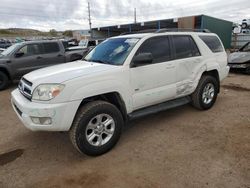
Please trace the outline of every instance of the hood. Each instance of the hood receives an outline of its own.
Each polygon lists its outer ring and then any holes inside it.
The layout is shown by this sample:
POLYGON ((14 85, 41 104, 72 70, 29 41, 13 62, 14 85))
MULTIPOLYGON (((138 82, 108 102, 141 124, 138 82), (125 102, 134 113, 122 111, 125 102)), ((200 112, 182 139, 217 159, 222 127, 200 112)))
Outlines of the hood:
POLYGON ((62 83, 64 82, 75 78, 97 73, 117 68, 117 66, 110 65, 97 63, 93 63, 84 61, 74 61, 76 62, 72 62, 54 66, 49 67, 37 70, 32 72, 25 75, 24 78, 33 83, 35 83, 35 85, 43 83, 62 83))
POLYGON ((231 54, 230 54, 228 58, 228 62, 231 63, 244 63, 248 61, 250 61, 250 53, 248 52, 235 52, 231 54))

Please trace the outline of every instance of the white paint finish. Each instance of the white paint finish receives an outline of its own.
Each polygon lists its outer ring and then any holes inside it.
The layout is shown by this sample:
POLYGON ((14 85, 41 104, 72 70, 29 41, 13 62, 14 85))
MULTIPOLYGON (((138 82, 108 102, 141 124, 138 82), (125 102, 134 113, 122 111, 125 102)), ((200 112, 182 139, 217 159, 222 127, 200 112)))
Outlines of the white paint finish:
POLYGON ((176 93, 176 67, 172 61, 164 62, 145 66, 135 67, 130 69, 130 74, 131 82, 130 82, 133 92, 132 96, 133 100, 133 110, 135 110, 144 107, 162 102, 175 97, 176 93))
POLYGON ((227 66, 227 57, 225 52, 213 54, 211 51, 197 35, 213 35, 215 34, 184 32, 177 33, 175 32, 170 32, 166 33, 138 34, 117 37, 125 37, 140 38, 140 40, 135 46, 127 58, 123 66, 115 66, 81 61, 59 65, 35 71, 26 75, 25 78, 33 83, 32 90, 41 83, 61 83, 65 85, 64 90, 55 98, 47 102, 30 102, 20 94, 18 90, 12 91, 12 100, 24 113, 22 117, 18 116, 28 129, 36 130, 59 131, 67 131, 71 126, 73 119, 80 104, 83 99, 105 93, 116 92, 120 95, 127 109, 127 113, 131 113, 135 110, 172 99, 191 94, 197 86, 201 76, 205 71, 216 70, 219 72, 220 80, 224 79, 228 74, 229 69, 227 66), (201 57, 195 57, 154 64, 138 67, 130 68, 130 64, 137 50, 144 41, 151 37, 158 36, 164 36, 167 35, 189 35, 193 37, 201 53, 201 57), (53 124, 48 126, 40 125, 36 125, 31 122, 30 117, 36 115, 52 117, 53 124))
POLYGON ((82 100, 78 101, 74 101, 65 103, 48 104, 44 104, 33 102, 31 102, 22 96, 18 90, 19 89, 15 89, 11 94, 12 107, 14 105, 18 107, 22 112, 22 116, 19 115, 15 109, 15 107, 13 107, 19 118, 22 121, 26 128, 27 128, 34 131, 68 131, 73 121, 73 119, 78 108, 82 100), (34 124, 31 120, 30 116, 37 117, 49 117, 53 120, 51 125, 42 125, 34 124))

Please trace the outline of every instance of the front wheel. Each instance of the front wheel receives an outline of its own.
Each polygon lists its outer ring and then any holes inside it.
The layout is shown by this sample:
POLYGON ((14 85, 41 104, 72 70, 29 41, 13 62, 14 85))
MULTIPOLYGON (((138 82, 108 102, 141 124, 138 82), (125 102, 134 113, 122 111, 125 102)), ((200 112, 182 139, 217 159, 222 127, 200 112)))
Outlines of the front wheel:
POLYGON ((123 120, 122 116, 120 112, 114 105, 104 101, 95 101, 88 103, 80 108, 75 118, 69 133, 70 133, 70 137, 71 141, 74 146, 80 153, 84 153, 91 156, 95 156, 103 154, 107 152, 115 146, 119 139, 122 131, 123 124, 123 120))
POLYGON ((217 98, 218 93, 219 89, 219 83, 216 78, 213 77, 209 75, 205 75, 203 76, 202 76, 200 81, 195 91, 191 96, 192 100, 192 105, 196 108, 202 110, 207 110, 211 108, 214 104, 217 98))
POLYGON ((4 72, 0 71, 0 91, 6 89, 8 87, 9 83, 9 78, 8 77, 4 72))

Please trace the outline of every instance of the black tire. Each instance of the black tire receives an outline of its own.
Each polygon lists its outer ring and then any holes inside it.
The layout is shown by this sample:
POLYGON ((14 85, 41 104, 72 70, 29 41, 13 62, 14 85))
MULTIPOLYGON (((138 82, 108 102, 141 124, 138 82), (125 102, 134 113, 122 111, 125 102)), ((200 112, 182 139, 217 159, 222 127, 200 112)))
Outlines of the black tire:
POLYGON ((8 77, 4 72, 0 71, 0 91, 6 89, 8 87, 9 83, 9 78, 8 77))
POLYGON ((192 105, 196 108, 200 110, 207 110, 211 108, 214 104, 217 98, 217 97, 219 90, 219 81, 214 77, 209 75, 206 75, 202 76, 197 87, 195 91, 191 96, 192 100, 192 105), (214 87, 214 94, 210 102, 205 103, 203 99, 203 95, 205 88, 209 85, 214 87))
MULTIPOLYGON (((70 138, 71 141, 74 146, 80 153, 84 153, 91 156, 96 156, 101 155, 107 152, 115 146, 119 139, 121 134, 124 122, 121 114, 119 110, 114 105, 104 101, 94 101, 88 103, 80 108, 78 111, 71 128, 69 132, 70 138), (87 139, 87 134, 88 128, 87 130, 88 125, 94 117, 101 114, 106 114, 113 118, 115 127, 113 133, 113 134, 109 140, 104 144, 100 146, 95 146, 90 143, 87 139)), ((101 137, 106 134, 102 133, 101 137)))

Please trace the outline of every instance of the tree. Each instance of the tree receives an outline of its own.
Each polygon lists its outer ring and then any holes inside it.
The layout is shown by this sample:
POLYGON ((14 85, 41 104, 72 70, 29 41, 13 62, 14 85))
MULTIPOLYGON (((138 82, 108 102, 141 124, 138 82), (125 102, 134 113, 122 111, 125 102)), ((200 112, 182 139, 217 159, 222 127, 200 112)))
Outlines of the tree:
POLYGON ((63 35, 69 37, 73 37, 73 33, 72 30, 67 30, 63 32, 63 35))
POLYGON ((57 36, 57 31, 55 29, 51 29, 49 32, 50 35, 53 36, 57 36))

